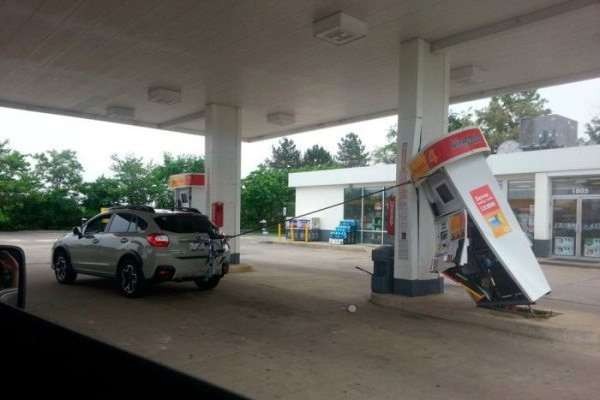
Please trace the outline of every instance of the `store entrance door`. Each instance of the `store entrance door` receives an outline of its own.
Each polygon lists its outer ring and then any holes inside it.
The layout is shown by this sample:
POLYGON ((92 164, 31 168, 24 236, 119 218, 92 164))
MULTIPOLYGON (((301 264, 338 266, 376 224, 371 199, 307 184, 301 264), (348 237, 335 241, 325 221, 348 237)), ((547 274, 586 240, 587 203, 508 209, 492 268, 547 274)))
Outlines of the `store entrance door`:
POLYGON ((553 201, 553 256, 566 257, 600 258, 600 198, 584 198, 579 196, 571 198, 555 198, 553 201))

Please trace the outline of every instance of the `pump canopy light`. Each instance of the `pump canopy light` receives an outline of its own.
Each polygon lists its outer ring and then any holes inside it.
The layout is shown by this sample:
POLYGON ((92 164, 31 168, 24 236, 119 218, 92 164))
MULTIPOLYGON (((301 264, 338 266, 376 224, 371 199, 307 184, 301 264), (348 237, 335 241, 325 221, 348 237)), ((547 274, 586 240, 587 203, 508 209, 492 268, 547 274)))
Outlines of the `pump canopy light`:
POLYGON ((295 121, 295 117, 293 113, 285 112, 275 112, 267 114, 266 118, 269 123, 280 126, 287 126, 293 124, 295 121))
POLYGON ((313 35, 327 42, 337 45, 344 45, 351 42, 366 36, 367 32, 367 24, 363 21, 348 15, 341 12, 341 11, 313 22, 313 35))
POLYGON ((122 121, 130 121, 134 119, 135 115, 135 109, 131 107, 121 106, 108 106, 106 109, 106 116, 112 119, 122 121))
POLYGON ((180 89, 169 88, 163 87, 150 87, 148 90, 148 100, 151 102, 167 105, 171 105, 176 104, 181 102, 182 95, 180 89))

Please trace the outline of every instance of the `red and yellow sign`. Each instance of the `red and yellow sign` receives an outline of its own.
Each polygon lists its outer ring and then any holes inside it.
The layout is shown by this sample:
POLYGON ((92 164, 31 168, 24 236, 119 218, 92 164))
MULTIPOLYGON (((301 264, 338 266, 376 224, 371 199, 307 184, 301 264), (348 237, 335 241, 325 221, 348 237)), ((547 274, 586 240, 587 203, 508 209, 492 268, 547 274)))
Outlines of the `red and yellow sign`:
POLYGON ((187 173, 181 174, 173 175, 169 177, 168 186, 172 189, 180 187, 193 186, 205 186, 205 175, 202 173, 187 173))
POLYGON ((492 230, 493 234, 497 238, 511 231, 511 229, 489 185, 484 185, 470 191, 470 194, 475 204, 482 215, 486 219, 488 224, 492 230))
POLYGON ((453 214, 448 217, 448 227, 451 240, 459 240, 465 238, 466 226, 466 215, 465 211, 460 211, 460 212, 453 214))
POLYGON ((409 168, 413 182, 416 182, 428 175, 447 163, 470 154, 489 151, 490 149, 486 140, 479 128, 471 127, 455 131, 432 143, 427 146, 412 159, 409 164, 409 168))

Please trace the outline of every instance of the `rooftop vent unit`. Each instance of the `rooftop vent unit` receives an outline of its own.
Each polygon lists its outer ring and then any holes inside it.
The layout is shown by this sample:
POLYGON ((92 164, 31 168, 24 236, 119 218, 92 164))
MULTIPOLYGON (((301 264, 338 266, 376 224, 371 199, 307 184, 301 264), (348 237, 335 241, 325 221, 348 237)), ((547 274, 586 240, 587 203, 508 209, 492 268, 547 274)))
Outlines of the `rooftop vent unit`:
POLYGON ((285 126, 293 124, 295 121, 295 115, 291 113, 281 112, 268 113, 266 118, 269 123, 280 126, 285 126))
POLYGON ((128 120, 133 120, 135 116, 135 109, 131 107, 119 106, 108 106, 106 109, 106 116, 112 119, 125 121, 128 120))
POLYGON ((343 45, 366 36, 367 32, 367 25, 365 22, 341 12, 336 13, 313 22, 313 35, 316 37, 333 44, 338 45, 343 45))
POLYGON ((180 89, 167 88, 163 87, 150 87, 148 90, 148 100, 151 102, 167 105, 172 105, 181 102, 182 95, 180 89))

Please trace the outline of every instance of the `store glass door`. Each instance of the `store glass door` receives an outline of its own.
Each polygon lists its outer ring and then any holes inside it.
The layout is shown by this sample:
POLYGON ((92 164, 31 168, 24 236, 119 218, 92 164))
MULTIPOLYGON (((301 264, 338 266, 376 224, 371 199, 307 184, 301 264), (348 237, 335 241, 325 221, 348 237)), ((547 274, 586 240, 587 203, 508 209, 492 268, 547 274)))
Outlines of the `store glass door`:
POLYGON ((581 199, 581 253, 582 257, 600 258, 600 199, 581 199))
POLYGON ((553 206, 553 254, 556 256, 577 256, 578 229, 578 199, 555 199, 553 206))

